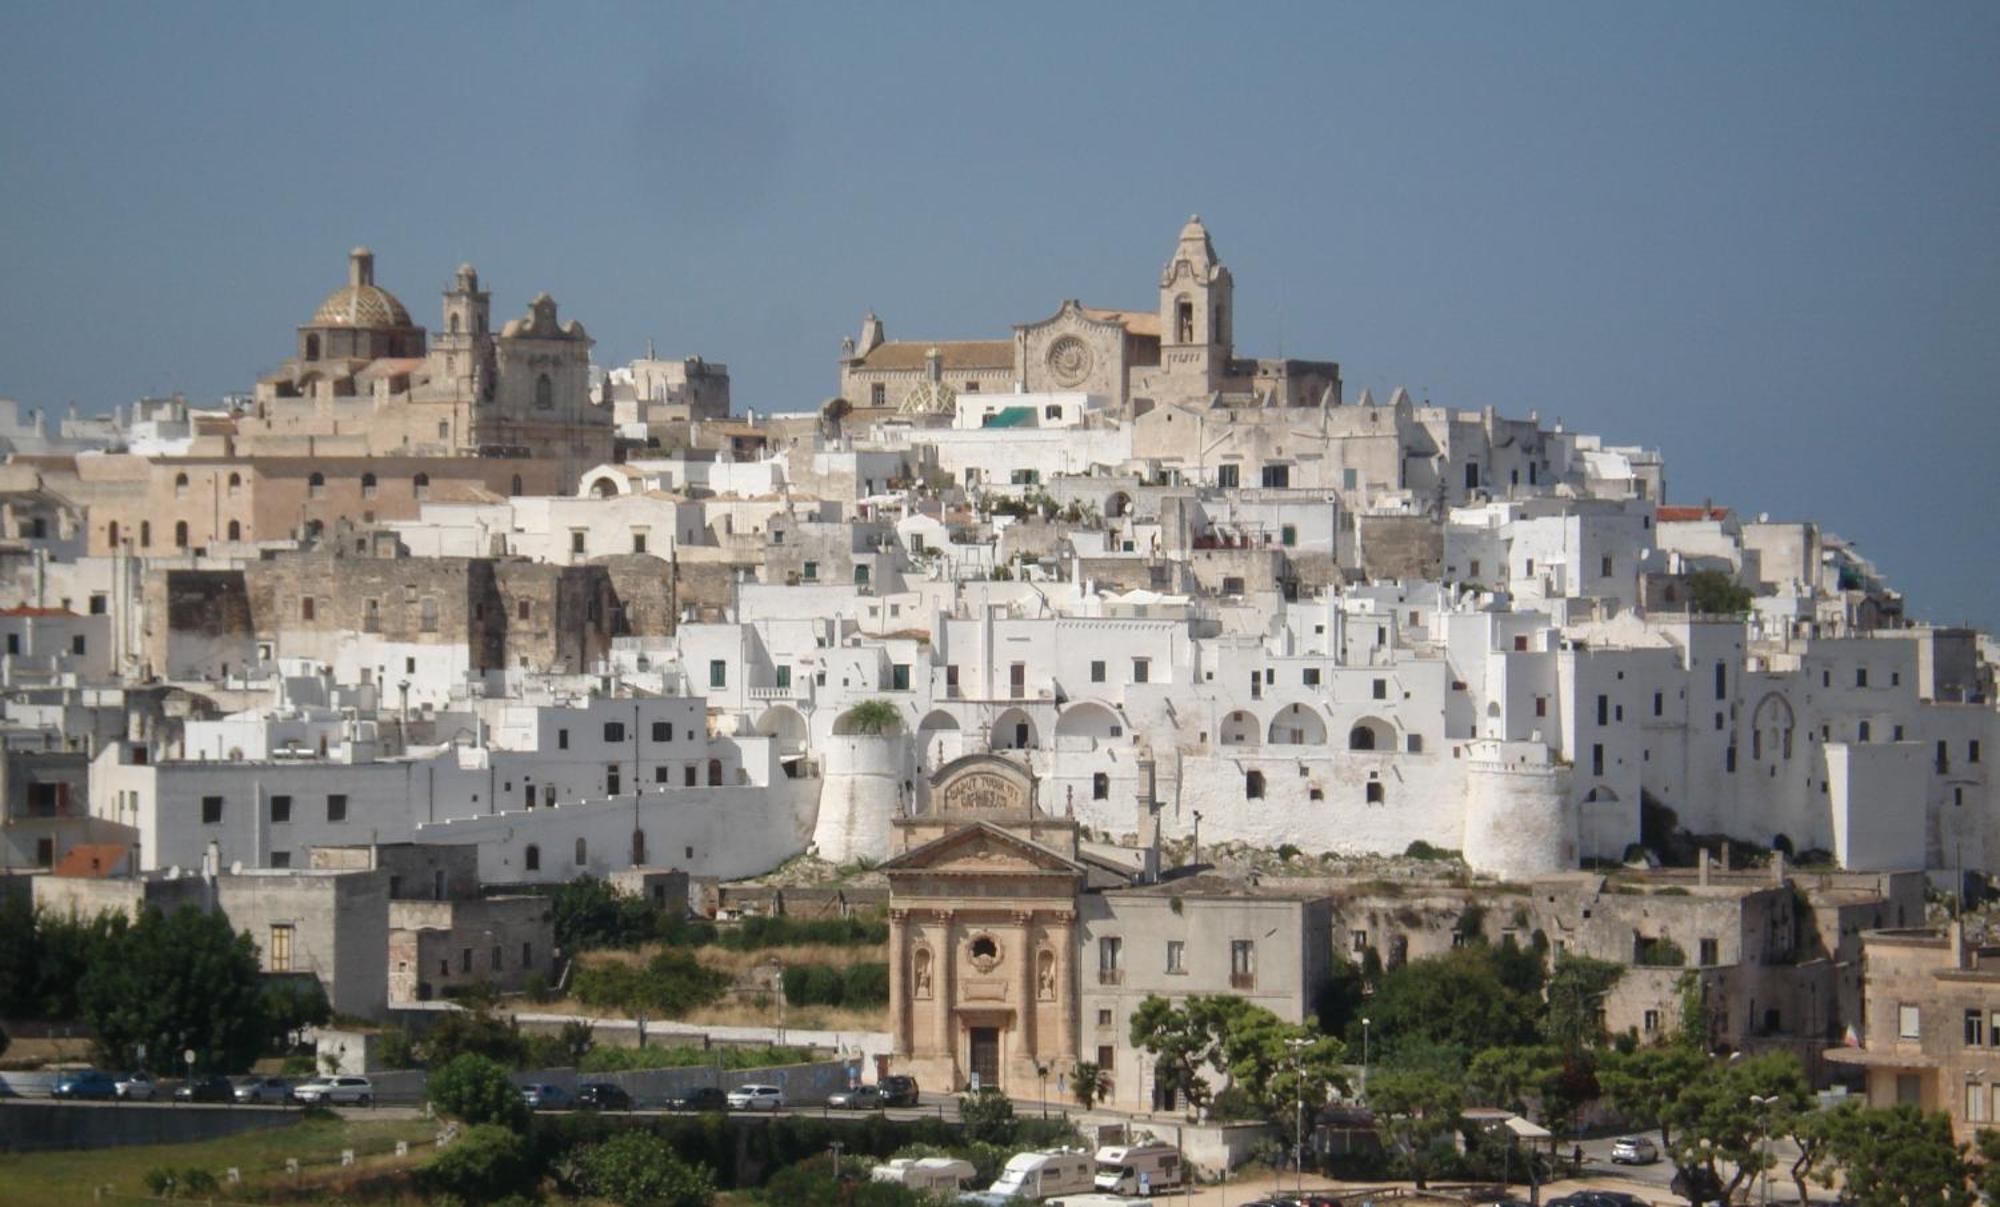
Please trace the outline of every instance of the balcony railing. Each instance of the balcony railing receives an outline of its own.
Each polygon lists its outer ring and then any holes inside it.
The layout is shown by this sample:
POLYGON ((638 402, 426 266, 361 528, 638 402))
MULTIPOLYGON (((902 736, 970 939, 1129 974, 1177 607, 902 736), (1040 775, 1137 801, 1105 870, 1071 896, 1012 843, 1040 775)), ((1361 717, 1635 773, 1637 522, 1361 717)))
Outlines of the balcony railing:
POLYGON ((1098 983, 1102 985, 1121 985, 1123 980, 1123 968, 1099 968, 1098 973, 1098 983))
POLYGON ((1231 989, 1246 990, 1254 990, 1256 983, 1255 973, 1232 972, 1230 978, 1231 989))

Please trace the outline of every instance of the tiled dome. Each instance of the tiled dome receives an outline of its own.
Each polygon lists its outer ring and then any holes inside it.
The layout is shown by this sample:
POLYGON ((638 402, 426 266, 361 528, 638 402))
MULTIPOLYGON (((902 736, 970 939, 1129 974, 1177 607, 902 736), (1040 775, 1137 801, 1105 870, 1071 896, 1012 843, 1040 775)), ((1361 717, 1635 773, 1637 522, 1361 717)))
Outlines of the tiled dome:
POLYGON ((412 325, 410 316, 403 304, 391 293, 372 284, 372 253, 365 248, 356 248, 350 254, 350 282, 328 295, 315 312, 309 326, 343 326, 367 329, 408 327, 412 325))

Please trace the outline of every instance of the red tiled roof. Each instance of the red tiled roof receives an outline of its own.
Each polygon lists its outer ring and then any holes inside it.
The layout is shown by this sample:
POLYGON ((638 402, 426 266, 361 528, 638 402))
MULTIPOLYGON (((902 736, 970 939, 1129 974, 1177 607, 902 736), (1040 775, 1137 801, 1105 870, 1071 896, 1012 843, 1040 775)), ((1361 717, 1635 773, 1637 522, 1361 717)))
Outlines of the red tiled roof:
POLYGON ((1719 521, 1728 517, 1732 511, 1728 508, 1709 505, 1695 506, 1671 506, 1661 505, 1656 510, 1656 517, 1659 522, 1697 522, 1707 520, 1719 521))
POLYGON ((129 854, 128 848, 115 844, 78 844, 70 849, 53 869, 57 876, 76 878, 104 878, 113 875, 129 854))
POLYGON ((17 606, 13 607, 0 608, 0 616, 9 617, 71 617, 77 615, 69 609, 31 606, 17 606))

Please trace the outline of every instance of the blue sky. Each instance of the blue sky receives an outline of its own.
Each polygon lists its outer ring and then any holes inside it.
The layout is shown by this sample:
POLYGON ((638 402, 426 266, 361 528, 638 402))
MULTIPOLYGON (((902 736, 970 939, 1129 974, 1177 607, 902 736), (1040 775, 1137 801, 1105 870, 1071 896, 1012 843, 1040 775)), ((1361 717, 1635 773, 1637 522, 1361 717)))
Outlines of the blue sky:
POLYGON ((2000 6, 1799 4, 707 6, 22 4, 0 15, 0 396, 94 412, 156 390, 211 400, 275 366, 357 242, 376 249, 378 278, 430 326, 453 266, 473 260, 508 316, 545 288, 598 339, 599 360, 697 353, 730 364, 739 408, 803 409, 834 392, 837 343, 872 306, 896 337, 997 336, 1075 296, 1097 305, 1153 305, 1155 276, 1188 212, 1202 212, 1237 283, 1239 347, 1340 360, 1351 396, 1405 385, 1439 403, 1539 414, 1667 454, 1670 498, 1818 521, 1858 542, 1930 618, 2000 627, 2000 475, 2000 6))

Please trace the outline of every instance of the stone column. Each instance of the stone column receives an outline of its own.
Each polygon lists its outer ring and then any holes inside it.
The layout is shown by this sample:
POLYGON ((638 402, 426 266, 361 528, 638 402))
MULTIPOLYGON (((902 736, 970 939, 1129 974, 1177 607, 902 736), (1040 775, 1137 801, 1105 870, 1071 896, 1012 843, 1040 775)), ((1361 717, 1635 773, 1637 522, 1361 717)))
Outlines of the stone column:
POLYGON ((912 1004, 906 979, 906 968, 909 957, 906 926, 907 910, 896 908, 889 911, 889 992, 891 1017, 892 1053, 897 1058, 910 1056, 910 1015, 912 1004))
MULTIPOLYGON (((936 1055, 947 1063, 956 1079, 956 1051, 953 1030, 953 1009, 956 998, 956 983, 955 922, 952 909, 943 909, 936 912, 939 934, 933 956, 933 998, 932 1003, 936 1055)), ((955 1084, 948 1089, 957 1089, 955 1084)))
POLYGON ((1057 916, 1056 970, 1059 1055, 1073 1068, 1077 1057, 1080 1022, 1080 992, 1077 982, 1076 959, 1077 929, 1075 912, 1067 912, 1057 916))
POLYGON ((1027 1060, 1040 1063, 1040 1054, 1037 1048, 1035 1018, 1039 1003, 1036 969, 1037 956, 1032 912, 1019 912, 1014 915, 1014 921, 1020 932, 1020 968, 1017 981, 1021 991, 1020 1004, 1017 1014, 1018 1042, 1018 1055, 1027 1060))

